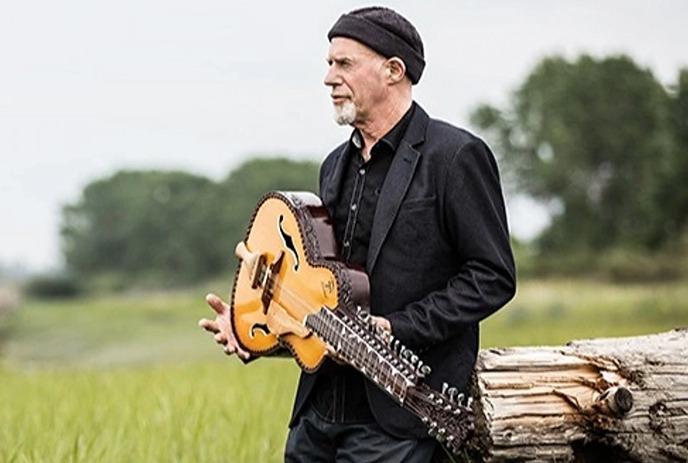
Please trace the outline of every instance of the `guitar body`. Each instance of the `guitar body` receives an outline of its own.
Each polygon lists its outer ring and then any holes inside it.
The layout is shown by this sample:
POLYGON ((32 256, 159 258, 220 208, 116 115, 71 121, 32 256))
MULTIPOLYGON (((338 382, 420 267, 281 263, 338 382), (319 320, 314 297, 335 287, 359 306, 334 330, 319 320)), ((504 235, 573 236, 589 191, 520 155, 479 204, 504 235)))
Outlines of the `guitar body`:
POLYGON ((305 317, 326 307, 331 310, 358 305, 367 306, 369 294, 368 278, 364 272, 349 268, 337 260, 338 251, 328 213, 318 197, 312 193, 270 192, 261 199, 251 219, 245 240, 237 246, 237 254, 240 258, 231 297, 231 320, 236 337, 242 348, 255 356, 268 354, 281 347, 288 348, 303 370, 312 372, 320 366, 327 352, 325 343, 304 326, 305 317))

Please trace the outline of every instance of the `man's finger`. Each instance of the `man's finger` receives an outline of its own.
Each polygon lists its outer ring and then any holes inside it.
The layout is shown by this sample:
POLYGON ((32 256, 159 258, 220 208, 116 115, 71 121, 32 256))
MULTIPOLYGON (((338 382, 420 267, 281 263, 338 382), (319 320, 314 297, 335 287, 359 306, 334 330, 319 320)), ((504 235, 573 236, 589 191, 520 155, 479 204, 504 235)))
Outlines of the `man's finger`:
POLYGON ((240 347, 237 344, 236 349, 236 351, 238 355, 240 355, 243 359, 248 360, 250 357, 250 353, 246 351, 245 351, 240 347))
POLYGON ((227 305, 219 297, 211 293, 206 296, 206 301, 211 308, 219 315, 224 315, 227 310, 227 305))
POLYGON ((199 326, 209 332, 216 333, 218 333, 220 330, 216 322, 212 320, 206 319, 200 319, 198 323, 199 326))
POLYGON ((233 336, 232 336, 228 339, 227 346, 231 347, 233 352, 236 352, 237 354, 238 355, 244 359, 249 359, 250 357, 250 353, 241 348, 239 344, 233 336))

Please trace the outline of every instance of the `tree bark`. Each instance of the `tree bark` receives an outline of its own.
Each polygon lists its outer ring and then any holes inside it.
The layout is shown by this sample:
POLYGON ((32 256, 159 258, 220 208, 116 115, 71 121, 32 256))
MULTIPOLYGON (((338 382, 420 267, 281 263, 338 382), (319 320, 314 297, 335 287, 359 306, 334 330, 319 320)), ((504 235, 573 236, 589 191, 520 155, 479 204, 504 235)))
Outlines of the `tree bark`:
POLYGON ((468 444, 473 459, 492 462, 511 461, 619 461, 642 462, 688 461, 688 329, 678 329, 669 332, 646 336, 573 341, 564 346, 485 349, 479 353, 473 385, 477 419, 475 435, 468 444))

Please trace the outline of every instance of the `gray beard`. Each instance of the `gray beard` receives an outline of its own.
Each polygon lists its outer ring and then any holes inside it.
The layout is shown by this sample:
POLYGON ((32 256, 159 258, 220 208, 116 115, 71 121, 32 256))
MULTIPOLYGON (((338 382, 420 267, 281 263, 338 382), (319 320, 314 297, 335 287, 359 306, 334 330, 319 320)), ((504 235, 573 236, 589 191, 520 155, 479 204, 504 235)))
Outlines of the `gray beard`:
POLYGON ((351 125, 355 122, 356 116, 356 108, 353 102, 347 100, 343 104, 334 106, 335 113, 334 117, 337 124, 342 125, 351 125))

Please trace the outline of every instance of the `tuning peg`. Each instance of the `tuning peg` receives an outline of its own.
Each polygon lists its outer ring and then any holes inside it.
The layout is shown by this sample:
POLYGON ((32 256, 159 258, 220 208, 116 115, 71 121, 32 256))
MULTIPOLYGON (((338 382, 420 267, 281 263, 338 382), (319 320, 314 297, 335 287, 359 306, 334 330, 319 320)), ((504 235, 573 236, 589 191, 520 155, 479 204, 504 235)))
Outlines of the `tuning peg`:
POLYGON ((442 393, 443 395, 446 394, 447 390, 449 386, 448 383, 444 382, 443 381, 442 388, 442 393))
POLYGON ((462 393, 458 395, 457 399, 457 403, 462 404, 464 403, 464 399, 465 397, 463 393, 462 393))
POLYGON ((446 430, 445 428, 441 428, 437 431, 437 435, 436 439, 440 442, 442 442, 445 440, 446 430))
POLYGON ((426 376, 430 374, 431 372, 431 367, 427 365, 422 365, 420 368, 420 374, 421 372, 422 376, 426 376))
POLYGON ((456 408, 455 410, 454 408, 453 415, 458 416, 462 414, 463 412, 461 408, 456 408))
POLYGON ((451 387, 447 390, 448 396, 449 394, 450 401, 455 403, 457 402, 457 398, 458 390, 456 387, 451 387))
POLYGON ((468 397, 467 401, 466 402, 466 408, 471 408, 473 401, 473 397, 468 397))
POLYGON ((419 360, 419 357, 416 355, 411 355, 410 362, 415 365, 419 360))

